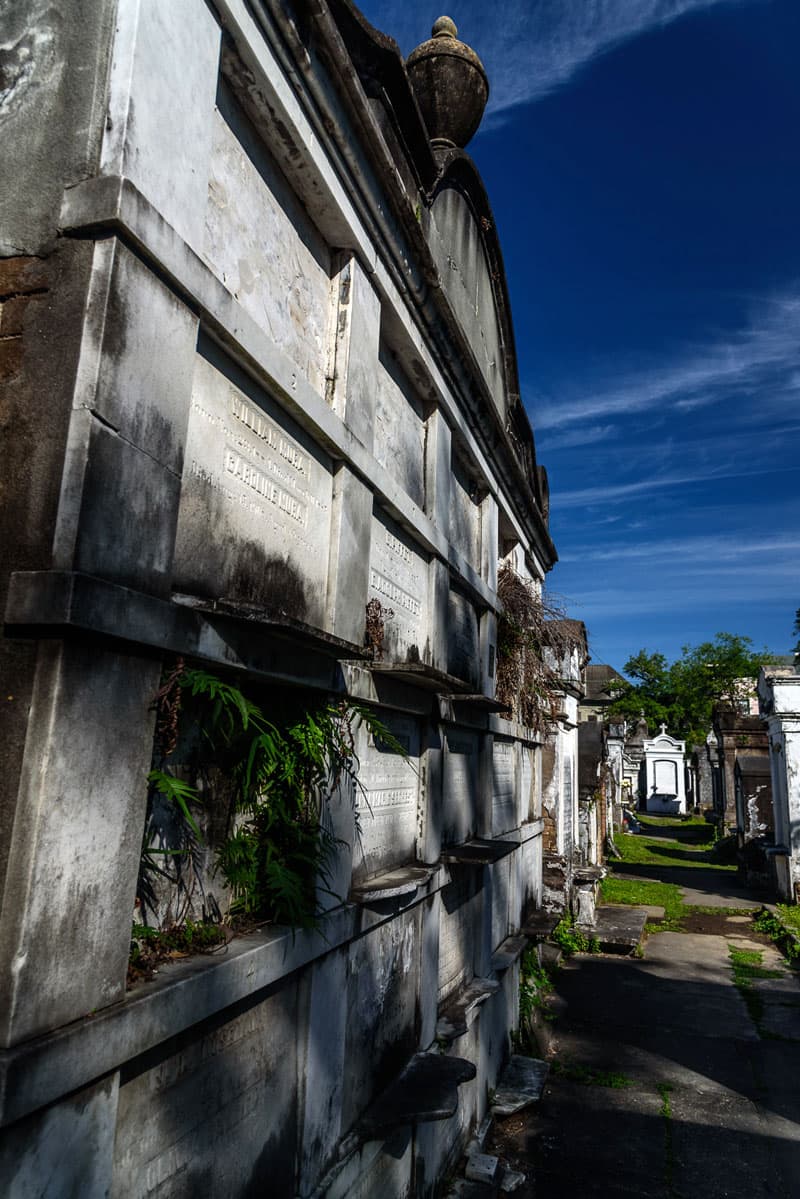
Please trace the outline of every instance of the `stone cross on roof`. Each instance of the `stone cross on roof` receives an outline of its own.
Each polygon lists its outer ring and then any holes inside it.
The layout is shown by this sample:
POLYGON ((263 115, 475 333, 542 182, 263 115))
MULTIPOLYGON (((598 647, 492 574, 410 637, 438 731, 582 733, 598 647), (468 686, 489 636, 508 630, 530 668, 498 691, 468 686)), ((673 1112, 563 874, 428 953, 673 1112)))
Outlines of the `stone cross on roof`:
POLYGON ((660 726, 660 731, 662 735, 666 735, 667 733, 667 727, 666 723, 662 722, 660 726))

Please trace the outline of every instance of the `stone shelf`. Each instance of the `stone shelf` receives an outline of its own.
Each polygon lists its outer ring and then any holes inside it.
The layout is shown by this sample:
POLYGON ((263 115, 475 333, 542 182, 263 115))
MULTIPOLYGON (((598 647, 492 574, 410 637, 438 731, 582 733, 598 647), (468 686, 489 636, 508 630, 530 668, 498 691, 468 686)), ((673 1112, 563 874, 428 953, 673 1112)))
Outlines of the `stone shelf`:
POLYGON ((597 882, 606 876, 607 871, 603 866, 588 865, 576 868, 573 876, 575 883, 590 883, 597 882))
POLYGON ((550 913, 540 910, 531 914, 522 929, 522 933, 534 941, 543 941, 549 937, 558 923, 560 918, 559 914, 550 913))
POLYGON ((453 704, 457 706, 463 705, 472 711, 495 713, 507 712, 511 710, 510 706, 483 694, 458 694, 452 696, 453 704))
POLYGON ((482 1004, 500 988, 500 983, 494 979, 473 978, 465 987, 450 998, 440 1007, 435 1034, 439 1040, 450 1043, 465 1034, 475 1019, 482 1004))
POLYGON ((459 844, 450 845, 443 848, 441 856, 443 862, 450 864, 473 865, 489 865, 494 863, 511 853, 518 848, 518 842, 506 840, 476 838, 470 841, 459 844))
POLYGON ((521 1055, 512 1055, 508 1065, 499 1078, 492 1108, 492 1115, 501 1117, 511 1115, 540 1100, 550 1068, 547 1062, 521 1055))
POLYGON ((60 637, 70 633, 108 638, 161 654, 165 651, 270 678, 316 686, 333 692, 340 689, 337 673, 339 660, 366 657, 363 648, 280 614, 272 614, 254 606, 202 600, 184 596, 167 600, 81 573, 65 571, 36 571, 12 573, 5 612, 6 632, 21 637, 60 637))
POLYGON ((374 674, 389 676, 432 692, 443 693, 458 700, 462 694, 471 694, 471 686, 463 680, 424 663, 387 663, 377 662, 371 664, 370 668, 374 674))
POLYGON ((333 655, 338 659, 358 658, 368 661, 369 651, 281 612, 256 604, 221 599, 211 600, 180 593, 173 593, 172 598, 173 603, 210 617, 221 617, 247 623, 290 640, 294 644, 300 643, 333 655))
POLYGON ((476 1077, 476 1067, 465 1059, 434 1053, 417 1053, 401 1073, 363 1114, 356 1130, 359 1140, 366 1141, 385 1136, 400 1126, 446 1120, 454 1115, 458 1107, 458 1086, 476 1077))
POLYGON ((350 894, 351 902, 365 906, 375 902, 402 898, 416 893, 420 886, 428 882, 438 870, 439 866, 408 865, 382 873, 367 881, 352 888, 350 894))
POLYGON ((509 937, 498 946, 491 958, 491 969, 496 972, 504 971, 514 964, 525 950, 529 942, 528 937, 523 934, 509 937))

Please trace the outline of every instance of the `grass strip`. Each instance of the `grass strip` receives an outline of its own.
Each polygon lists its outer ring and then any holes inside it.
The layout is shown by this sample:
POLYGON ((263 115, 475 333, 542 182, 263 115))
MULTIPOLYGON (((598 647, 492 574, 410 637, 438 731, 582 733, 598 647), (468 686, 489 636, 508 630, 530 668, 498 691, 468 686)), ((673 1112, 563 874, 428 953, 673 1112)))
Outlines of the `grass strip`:
POLYGON ((602 880, 600 890, 602 903, 623 904, 635 906, 659 906, 664 908, 665 918, 659 927, 675 929, 686 910, 682 898, 681 889, 675 884, 631 879, 610 875, 602 880))

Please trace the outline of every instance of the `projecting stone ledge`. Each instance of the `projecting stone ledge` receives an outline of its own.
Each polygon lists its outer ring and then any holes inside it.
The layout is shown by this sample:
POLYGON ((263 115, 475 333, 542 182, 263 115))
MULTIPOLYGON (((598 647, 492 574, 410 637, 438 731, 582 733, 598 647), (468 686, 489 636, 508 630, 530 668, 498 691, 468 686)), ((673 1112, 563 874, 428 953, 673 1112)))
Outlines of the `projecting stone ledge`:
POLYGON ((440 1008, 436 1029, 436 1035, 439 1040, 449 1043, 466 1033, 476 1016, 479 1008, 487 999, 499 989, 500 983, 495 980, 474 977, 469 984, 440 1008))
POLYGON ((596 909, 594 923, 590 925, 579 925, 580 929, 587 937, 596 937, 599 942, 601 951, 607 953, 630 954, 640 945, 648 916, 646 909, 620 905, 604 905, 596 909))
POLYGON ((490 865, 518 849, 518 843, 504 840, 474 839, 468 842, 446 846, 442 851, 441 857, 443 862, 451 864, 474 865, 490 865))
POLYGON ((476 1067, 465 1059, 434 1053, 417 1053, 401 1073, 362 1116, 356 1131, 362 1141, 378 1139, 400 1126, 427 1122, 447 1120, 454 1115, 458 1107, 458 1086, 476 1077, 476 1067))
POLYGON ((524 935, 510 937, 503 941, 497 948, 492 956, 490 964, 493 971, 497 972, 506 970, 522 955, 528 944, 528 937, 524 935))
POLYGON ((521 1055, 512 1055, 509 1063, 499 1079, 491 1112, 495 1116, 506 1116, 511 1115, 540 1100, 550 1068, 547 1062, 521 1055))
POLYGON ((415 894, 420 887, 425 885, 437 871, 437 866, 430 867, 410 865, 385 872, 351 889, 350 896, 352 902, 366 906, 372 903, 401 898, 415 894))
POLYGON ((523 934, 535 941, 546 940, 553 932, 560 919, 560 914, 547 912, 542 909, 531 914, 522 929, 523 934))

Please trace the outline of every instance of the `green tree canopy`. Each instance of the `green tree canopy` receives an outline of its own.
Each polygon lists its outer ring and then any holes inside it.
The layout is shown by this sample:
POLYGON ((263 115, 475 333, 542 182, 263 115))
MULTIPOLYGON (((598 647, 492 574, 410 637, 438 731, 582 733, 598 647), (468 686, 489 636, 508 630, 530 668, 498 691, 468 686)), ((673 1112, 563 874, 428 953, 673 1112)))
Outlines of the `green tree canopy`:
POLYGON ((727 633, 718 633, 713 640, 694 647, 684 646, 680 657, 670 664, 663 654, 643 649, 629 659, 624 668, 629 678, 619 685, 618 694, 608 711, 608 717, 636 721, 642 712, 652 733, 663 722, 672 736, 686 740, 689 745, 702 742, 710 731, 713 705, 720 700, 742 698, 751 690, 741 681, 755 679, 761 665, 770 660, 768 651, 753 652, 751 639, 727 633))

